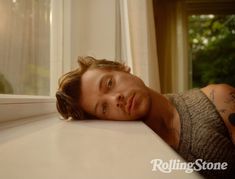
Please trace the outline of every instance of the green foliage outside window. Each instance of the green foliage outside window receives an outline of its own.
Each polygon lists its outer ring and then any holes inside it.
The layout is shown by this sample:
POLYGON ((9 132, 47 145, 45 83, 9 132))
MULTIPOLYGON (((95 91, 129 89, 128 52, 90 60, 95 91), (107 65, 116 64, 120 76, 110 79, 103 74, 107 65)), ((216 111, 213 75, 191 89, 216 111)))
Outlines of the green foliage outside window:
POLYGON ((13 93, 13 89, 11 84, 10 83, 4 76, 0 71, 0 94, 12 94, 13 93))
POLYGON ((193 15, 189 17, 189 33, 190 53, 190 57, 192 61, 192 87, 202 87, 208 84, 215 83, 226 83, 235 86, 235 15, 193 15))

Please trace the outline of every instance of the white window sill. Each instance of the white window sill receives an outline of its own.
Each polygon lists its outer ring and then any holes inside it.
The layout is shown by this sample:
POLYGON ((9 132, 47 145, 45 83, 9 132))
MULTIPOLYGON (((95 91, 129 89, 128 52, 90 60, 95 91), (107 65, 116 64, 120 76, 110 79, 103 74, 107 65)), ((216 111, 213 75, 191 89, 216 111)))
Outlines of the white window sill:
POLYGON ((168 162, 173 159, 184 163, 184 160, 177 154, 157 135, 143 123, 139 121, 125 121, 127 122, 115 121, 87 120, 76 122, 77 121, 68 122, 52 116, 43 116, 43 117, 12 122, 6 126, 0 126, 0 136, 0 178, 7 179, 13 178, 36 179, 61 179, 70 178, 74 179, 79 178, 83 179, 104 178, 133 178, 138 179, 147 178, 149 179, 162 178, 168 179, 175 178, 200 179, 201 177, 195 173, 186 173, 185 170, 176 170, 169 174, 159 171, 152 171, 153 164, 149 162, 156 158, 168 162))
POLYGON ((0 95, 0 122, 11 121, 9 120, 14 120, 36 116, 53 113, 56 113, 56 101, 54 97, 41 96, 37 96, 17 95, 0 95))

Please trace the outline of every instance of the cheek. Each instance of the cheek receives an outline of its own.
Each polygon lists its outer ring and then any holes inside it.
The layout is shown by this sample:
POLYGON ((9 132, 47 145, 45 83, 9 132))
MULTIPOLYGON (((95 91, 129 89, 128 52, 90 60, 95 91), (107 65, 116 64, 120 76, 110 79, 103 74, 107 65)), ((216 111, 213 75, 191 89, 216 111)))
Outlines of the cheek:
POLYGON ((143 81, 138 78, 139 77, 134 76, 134 77, 129 79, 129 82, 132 87, 132 85, 135 86, 142 86, 140 87, 145 86, 143 81))
POLYGON ((119 75, 119 79, 118 77, 117 80, 118 84, 122 84, 122 85, 130 87, 141 86, 141 87, 145 86, 144 82, 139 78, 136 76, 128 74, 124 74, 120 76, 119 75))
POLYGON ((82 110, 90 114, 95 115, 93 114, 94 108, 94 102, 95 100, 93 96, 91 95, 86 94, 86 97, 84 97, 84 95, 80 97, 79 101, 78 103, 82 110))

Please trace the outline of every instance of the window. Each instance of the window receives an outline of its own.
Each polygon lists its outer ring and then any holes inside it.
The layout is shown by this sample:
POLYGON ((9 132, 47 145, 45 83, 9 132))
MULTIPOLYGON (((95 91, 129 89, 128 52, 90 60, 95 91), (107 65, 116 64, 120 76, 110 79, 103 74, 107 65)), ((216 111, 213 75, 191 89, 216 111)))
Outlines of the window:
MULTIPOLYGON (((224 15, 235 14, 235 0, 173 0, 169 1, 157 0, 153 0, 154 4, 155 20, 156 30, 158 59, 160 68, 160 72, 161 92, 166 93, 184 91, 193 87, 191 83, 192 81, 191 75, 192 70, 190 68, 191 66, 189 58, 189 52, 188 48, 189 44, 189 38, 188 31, 189 27, 188 21, 188 17, 194 15, 203 15, 208 14, 224 15)), ((230 73, 231 77, 234 73, 230 73)))
POLYGON ((202 87, 208 84, 213 83, 226 83, 231 85, 235 85, 235 77, 233 74, 235 70, 235 15, 217 15, 211 14, 209 15, 190 15, 188 20, 189 26, 189 59, 191 63, 191 83, 192 87, 202 87))
POLYGON ((18 0, 0 1, 0 14, 1 18, 0 27, 0 87, 0 93, 7 94, 41 95, 48 96, 50 92, 50 19, 50 0, 26 0, 22 1, 18 0))
POLYGON ((55 101, 54 95, 57 88, 57 82, 58 78, 66 69, 70 68, 70 53, 69 48, 62 46, 70 43, 69 35, 63 34, 70 31, 70 27, 64 26, 64 22, 69 23, 71 17, 69 12, 70 6, 69 1, 59 0, 8 0, 6 1, 0 1, 0 15, 1 19, 0 24, 0 113, 1 115, 0 122, 19 119, 27 117, 45 114, 54 113, 56 112, 55 101), (67 61, 63 61, 63 59, 67 59, 67 61))

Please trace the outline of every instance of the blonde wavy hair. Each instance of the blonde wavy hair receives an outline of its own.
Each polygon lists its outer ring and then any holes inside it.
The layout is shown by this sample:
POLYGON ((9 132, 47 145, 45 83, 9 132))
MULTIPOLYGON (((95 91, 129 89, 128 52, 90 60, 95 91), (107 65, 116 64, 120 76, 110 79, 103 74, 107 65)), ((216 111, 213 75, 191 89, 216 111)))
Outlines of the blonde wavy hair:
POLYGON ((58 111, 64 119, 72 119, 76 120, 93 118, 95 117, 91 115, 84 112, 81 108, 78 103, 80 94, 81 78, 82 76, 87 70, 97 68, 110 70, 125 71, 126 66, 123 63, 115 61, 111 61, 104 59, 94 59, 96 58, 89 56, 85 56, 87 57, 78 57, 78 68, 67 73, 63 75, 59 78, 58 83, 59 87, 57 92, 56 93, 56 106, 58 111))

